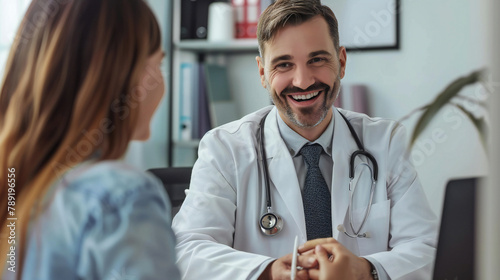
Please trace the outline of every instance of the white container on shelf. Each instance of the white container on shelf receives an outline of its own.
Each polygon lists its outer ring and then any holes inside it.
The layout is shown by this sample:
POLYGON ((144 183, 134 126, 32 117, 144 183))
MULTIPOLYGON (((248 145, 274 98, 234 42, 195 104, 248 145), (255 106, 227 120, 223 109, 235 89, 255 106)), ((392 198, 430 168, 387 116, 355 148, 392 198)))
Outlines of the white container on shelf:
POLYGON ((234 23, 234 14, 233 9, 230 3, 220 2, 215 2, 209 5, 208 24, 208 34, 207 39, 210 41, 230 41, 234 39, 234 34, 235 30, 234 23))

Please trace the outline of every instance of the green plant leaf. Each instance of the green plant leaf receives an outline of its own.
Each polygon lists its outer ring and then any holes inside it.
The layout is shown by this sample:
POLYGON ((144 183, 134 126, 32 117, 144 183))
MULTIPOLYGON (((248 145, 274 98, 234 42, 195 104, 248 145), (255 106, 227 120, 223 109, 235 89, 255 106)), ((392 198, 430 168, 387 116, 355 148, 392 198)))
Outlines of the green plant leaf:
POLYGON ((454 97, 466 86, 480 81, 482 75, 485 70, 479 70, 473 72, 467 76, 458 78, 446 87, 426 109, 419 119, 415 128, 412 134, 409 147, 411 149, 415 141, 428 125, 437 113, 454 97))
POLYGON ((487 129, 486 123, 484 118, 478 118, 474 116, 471 112, 466 109, 461 105, 457 104, 453 104, 458 108, 469 118, 476 128, 479 134, 481 142, 485 151, 487 151, 487 136, 486 127, 487 129))

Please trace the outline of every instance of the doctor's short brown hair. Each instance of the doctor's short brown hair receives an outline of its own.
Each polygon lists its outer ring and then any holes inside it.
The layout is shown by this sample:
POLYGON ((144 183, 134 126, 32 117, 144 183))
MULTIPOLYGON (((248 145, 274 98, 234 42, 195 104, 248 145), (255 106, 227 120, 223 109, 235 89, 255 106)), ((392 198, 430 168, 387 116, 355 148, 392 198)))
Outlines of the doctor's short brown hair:
POLYGON ((261 15, 258 23, 257 34, 260 55, 263 57, 265 43, 271 41, 279 30, 287 25, 298 25, 318 15, 322 16, 326 21, 329 28, 329 32, 337 52, 339 49, 339 42, 338 23, 334 13, 328 6, 322 5, 320 0, 278 0, 269 6, 261 15))

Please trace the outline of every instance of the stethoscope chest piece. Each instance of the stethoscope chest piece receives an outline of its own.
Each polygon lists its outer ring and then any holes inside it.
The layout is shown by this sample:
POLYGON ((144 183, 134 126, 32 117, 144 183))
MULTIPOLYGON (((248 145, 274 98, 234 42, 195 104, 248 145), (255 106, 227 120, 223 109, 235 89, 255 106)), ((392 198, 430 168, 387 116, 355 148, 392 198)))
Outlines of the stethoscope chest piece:
POLYGON ((282 218, 278 215, 271 212, 267 212, 260 217, 259 223, 261 230, 265 235, 269 235, 271 236, 277 234, 283 227, 283 222, 282 218))
POLYGON ((270 188, 268 172, 264 142, 264 125, 267 114, 261 119, 260 125, 260 147, 261 157, 263 168, 264 184, 266 188, 266 192, 267 212, 263 214, 259 220, 259 226, 263 234, 270 236, 274 236, 282 230, 283 226, 283 219, 278 215, 272 212, 272 208, 270 188))
MULTIPOLYGON (((378 176, 378 166, 376 160, 369 152, 365 150, 354 129, 348 120, 340 111, 339 113, 345 121, 359 149, 352 154, 350 159, 349 176, 351 180, 349 186, 350 197, 349 204, 349 221, 353 234, 348 233, 342 224, 337 227, 340 232, 344 232, 348 236, 354 238, 367 238, 371 236, 368 232, 360 233, 369 215, 374 194, 375 187, 378 176), (354 165, 355 158, 361 155, 365 156, 368 160, 372 162, 373 169, 366 163, 362 163, 361 165, 368 167, 372 176, 372 183, 370 191, 370 196, 367 210, 360 226, 357 231, 354 228, 352 219, 353 215, 352 202, 353 204, 353 194, 355 190, 351 184, 354 177, 356 168, 354 165)), ((270 236, 274 236, 282 230, 283 226, 283 221, 281 217, 272 212, 271 192, 270 190, 269 177, 267 163, 267 159, 265 151, 264 136, 264 125, 266 117, 268 113, 262 118, 259 126, 260 132, 259 138, 260 159, 262 163, 264 182, 266 194, 266 200, 267 212, 263 214, 259 220, 259 226, 263 234, 270 236)))

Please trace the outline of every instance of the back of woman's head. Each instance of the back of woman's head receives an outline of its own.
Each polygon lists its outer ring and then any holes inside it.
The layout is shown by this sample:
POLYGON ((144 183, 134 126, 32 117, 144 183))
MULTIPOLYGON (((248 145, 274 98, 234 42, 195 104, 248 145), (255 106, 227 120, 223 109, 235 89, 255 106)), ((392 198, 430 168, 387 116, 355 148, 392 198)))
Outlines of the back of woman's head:
MULTIPOLYGON (((160 49, 160 31, 154 16, 143 0, 34 0, 28 9, 19 29, 8 59, 0 90, 0 182, 7 182, 7 168, 16 169, 16 196, 24 199, 22 204, 23 212, 35 205, 36 195, 43 195, 48 185, 63 171, 91 157, 102 159, 116 159, 124 154, 136 124, 138 100, 134 96, 134 87, 139 86, 139 79, 148 57, 160 49)), ((0 192, 1 205, 7 205, 7 188, 1 187, 0 192)), ((0 210, 1 222, 7 217, 7 206, 0 210)))

